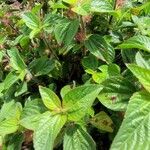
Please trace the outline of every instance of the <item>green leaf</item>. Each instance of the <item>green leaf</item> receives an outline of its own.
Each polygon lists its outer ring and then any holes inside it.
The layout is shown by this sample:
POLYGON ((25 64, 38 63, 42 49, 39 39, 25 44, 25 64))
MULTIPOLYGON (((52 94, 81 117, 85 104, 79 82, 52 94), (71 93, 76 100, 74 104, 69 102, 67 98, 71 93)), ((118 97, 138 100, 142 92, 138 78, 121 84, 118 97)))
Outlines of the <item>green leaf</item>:
POLYGON ((148 69, 143 68, 138 66, 134 64, 129 64, 127 65, 128 67, 131 71, 139 80, 139 81, 149 93, 150 91, 150 70, 148 69))
POLYGON ((130 38, 124 42, 120 45, 119 44, 119 48, 124 49, 131 49, 135 48, 147 51, 148 52, 150 52, 150 38, 146 36, 140 35, 136 36, 130 38))
POLYGON ((11 67, 12 67, 20 73, 20 74, 25 71, 27 67, 19 53, 17 49, 15 48, 13 48, 7 51, 10 58, 10 63, 11 67))
POLYGON ((4 135, 2 136, 16 132, 19 127, 18 120, 19 119, 13 118, 9 119, 8 119, 0 122, 0 135, 4 135))
POLYGON ((42 100, 40 99, 34 99, 34 100, 27 102, 24 108, 23 109, 21 116, 20 124, 26 128, 31 130, 35 130, 38 126, 39 121, 41 118, 41 114, 45 112, 47 109, 42 102, 42 100))
POLYGON ((96 150, 96 145, 91 136, 83 129, 78 125, 70 127, 69 127, 66 132, 64 137, 63 148, 65 150, 96 150))
POLYGON ((62 98, 63 99, 66 94, 70 91, 72 90, 71 85, 67 85, 62 88, 60 93, 62 98))
POLYGON ((17 133, 13 135, 9 138, 8 146, 7 144, 7 150, 20 150, 21 149, 24 138, 23 133, 17 133))
POLYGON ((54 110, 59 110, 61 107, 61 102, 57 95, 52 91, 50 89, 43 87, 40 86, 39 89, 43 102, 45 106, 51 110, 56 111, 54 110))
POLYGON ((15 95, 16 97, 21 95, 26 92, 27 92, 28 88, 27 90, 27 83, 26 82, 22 82, 24 83, 20 84, 16 92, 15 91, 15 95))
POLYGON ((24 14, 23 13, 22 18, 23 20, 28 27, 33 30, 39 28, 40 28, 41 24, 39 17, 38 17, 34 14, 30 12, 28 12, 24 14))
POLYGON ((82 59, 82 65, 85 67, 83 68, 95 70, 98 68, 98 60, 94 55, 90 55, 85 57, 82 59))
POLYGON ((91 119, 90 123, 97 128, 101 130, 109 132, 113 132, 113 125, 112 127, 113 123, 111 119, 105 112, 101 111, 101 112, 97 114, 93 117, 91 119))
POLYGON ((105 13, 110 13, 114 12, 114 10, 112 4, 107 0, 92 0, 91 5, 91 10, 92 12, 105 13))
POLYGON ((85 42, 85 46, 91 53, 92 54, 98 58, 108 63, 112 63, 113 61, 115 56, 115 52, 111 45, 106 42, 100 35, 94 34, 96 35, 91 35, 85 42))
POLYGON ((19 119, 21 114, 22 108, 20 103, 18 102, 19 103, 14 103, 16 102, 12 100, 9 102, 7 102, 3 104, 1 109, 0 112, 0 122, 4 120, 9 120, 7 119, 15 118, 19 119))
POLYGON ((56 138, 61 129, 64 125, 66 123, 67 117, 63 115, 51 115, 51 113, 49 112, 47 112, 43 114, 39 123, 39 125, 37 129, 35 130, 34 135, 34 148, 37 150, 53 150, 54 141, 56 138))
POLYGON ((85 85, 78 87, 70 91, 64 96, 63 103, 63 108, 67 110, 68 112, 68 119, 73 121, 80 120, 85 115, 87 111, 92 105, 97 96, 102 89, 103 88, 98 85, 85 85))
POLYGON ((143 57, 142 53, 138 52, 136 55, 136 64, 141 67, 143 68, 150 69, 150 63, 143 57))
POLYGON ((104 87, 100 94, 99 94, 98 98, 101 103, 106 107, 115 111, 119 111, 126 110, 126 109, 129 99, 136 90, 134 85, 131 83, 126 79, 120 76, 121 77, 117 76, 119 77, 115 76, 117 77, 112 77, 103 82, 102 84, 104 87))
POLYGON ((3 83, 4 83, 4 89, 6 90, 10 88, 13 84, 17 82, 19 78, 18 77, 14 72, 11 72, 8 74, 7 75, 3 83))
POLYGON ((149 124, 150 114, 150 102, 149 97, 150 99, 150 94, 145 91, 140 92, 136 93, 132 96, 132 97, 128 105, 127 112, 126 110, 125 118, 112 144, 110 149, 113 150, 127 150, 131 149, 138 150, 145 149, 149 149, 150 145, 150 128, 149 124))
POLYGON ((75 19, 76 20, 72 20, 64 19, 60 21, 55 27, 54 34, 55 32, 55 37, 58 43, 61 44, 63 43, 64 44, 67 46, 71 43, 74 37, 78 30, 79 25, 79 21, 75 19))
POLYGON ((31 71, 35 76, 39 76, 49 74, 51 70, 52 71, 54 69, 55 65, 54 61, 49 59, 50 58, 42 57, 37 59, 36 59, 31 62, 29 67, 31 71))

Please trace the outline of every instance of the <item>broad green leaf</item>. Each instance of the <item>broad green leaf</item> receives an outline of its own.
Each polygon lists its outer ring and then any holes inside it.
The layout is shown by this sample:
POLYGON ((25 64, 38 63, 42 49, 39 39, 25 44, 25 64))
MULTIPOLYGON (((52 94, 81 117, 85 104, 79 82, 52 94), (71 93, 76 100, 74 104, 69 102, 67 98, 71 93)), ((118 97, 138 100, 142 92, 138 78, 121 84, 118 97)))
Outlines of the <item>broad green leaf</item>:
POLYGON ((51 70, 52 71, 54 69, 55 65, 54 61, 49 59, 50 58, 42 57, 37 59, 36 59, 31 62, 29 66, 29 67, 31 71, 35 76, 39 76, 49 74, 51 70))
POLYGON ((127 65, 130 70, 139 80, 139 81, 144 87, 149 93, 150 91, 150 70, 148 69, 143 68, 138 66, 134 64, 129 64, 127 65))
POLYGON ((10 88, 14 83, 18 81, 19 78, 18 77, 14 72, 10 72, 6 77, 3 83, 4 83, 4 89, 6 90, 10 88))
POLYGON ((92 12, 105 13, 110 13, 114 12, 114 10, 112 5, 109 0, 92 0, 91 5, 91 10, 92 12))
POLYGON ((56 138, 61 129, 64 125, 66 123, 67 117, 63 115, 51 115, 51 113, 49 112, 47 112, 43 114, 39 123, 39 125, 37 129, 35 130, 34 135, 34 148, 37 150, 53 150, 54 142, 54 141, 56 138))
POLYGON ((94 101, 98 95, 99 93, 102 89, 103 88, 98 85, 85 85, 75 88, 67 93, 64 97, 63 100, 63 108, 67 110, 68 112, 68 119, 73 121, 80 120, 85 115, 87 111, 92 105, 94 101))
POLYGON ((4 35, 0 35, 0 45, 4 44, 7 38, 6 34, 4 37, 4 35))
POLYGON ((9 102, 5 102, 2 106, 1 110, 0 111, 0 122, 4 120, 9 120, 7 119, 15 118, 19 119, 21 114, 22 108, 20 103, 19 102, 15 103, 16 102, 12 100, 9 102))
POLYGON ((41 114, 45 112, 47 109, 42 102, 42 100, 40 99, 34 99, 34 100, 27 102, 24 108, 23 109, 21 116, 20 124, 26 128, 31 130, 35 130, 38 126, 39 121, 41 118, 41 114))
POLYGON ((40 86, 39 89, 43 102, 45 106, 51 110, 55 111, 60 109, 61 107, 61 102, 57 95, 52 91, 50 89, 43 87, 40 86))
POLYGON ((98 98, 101 103, 106 107, 115 111, 119 111, 126 110, 127 105, 129 100, 132 95, 136 90, 134 85, 126 79, 120 76, 112 77, 103 82, 102 84, 104 87, 100 94, 99 94, 98 98))
POLYGON ((150 116, 150 102, 149 97, 150 99, 150 94, 145 91, 143 91, 141 92, 135 93, 131 98, 130 102, 129 102, 127 110, 125 115, 125 119, 124 119, 122 124, 112 144, 110 149, 113 150, 132 150, 140 150, 145 149, 143 150, 148 150, 150 146, 150 128, 149 124, 150 116))
POLYGON ((23 133, 17 133, 13 135, 9 138, 9 141, 7 145, 7 150, 20 150, 21 149, 24 138, 23 133))
POLYGON ((17 49, 15 48, 13 48, 7 51, 10 58, 10 65, 16 70, 20 73, 24 71, 24 69, 25 71, 27 67, 19 53, 17 49))
POLYGON ((150 52, 150 38, 146 36, 140 35, 132 37, 125 41, 120 45, 119 44, 119 48, 124 49, 131 49, 135 48, 147 51, 148 52, 150 52))
POLYGON ((61 44, 63 43, 64 44, 67 46, 71 43, 74 37, 78 30, 79 25, 79 21, 75 19, 76 20, 72 20, 64 19, 60 21, 55 27, 54 34, 55 32, 55 37, 58 43, 61 44))
POLYGON ((90 55, 88 56, 87 56, 82 59, 82 63, 83 67, 87 69, 91 69, 96 70, 98 67, 98 60, 94 55, 90 55))
POLYGON ((93 117, 91 119, 90 123, 95 127, 101 130, 109 132, 113 132, 113 123, 111 119, 105 112, 101 111, 101 112, 97 114, 93 117))
POLYGON ((18 120, 19 119, 13 118, 9 119, 8 119, 0 122, 0 135, 4 135, 2 136, 16 132, 19 127, 18 120))
POLYGON ((70 127, 69 127, 66 132, 64 137, 63 148, 65 150, 96 150, 96 145, 91 136, 83 129, 78 125, 70 127))
POLYGON ((39 17, 34 14, 30 12, 28 12, 22 15, 23 20, 28 27, 33 30, 39 28, 40 28, 41 24, 39 17))
POLYGON ((104 39, 104 38, 99 35, 95 34, 96 35, 91 35, 85 42, 85 46, 91 53, 92 54, 98 58, 108 63, 112 63, 114 59, 115 55, 115 52, 111 45, 107 43, 104 39))

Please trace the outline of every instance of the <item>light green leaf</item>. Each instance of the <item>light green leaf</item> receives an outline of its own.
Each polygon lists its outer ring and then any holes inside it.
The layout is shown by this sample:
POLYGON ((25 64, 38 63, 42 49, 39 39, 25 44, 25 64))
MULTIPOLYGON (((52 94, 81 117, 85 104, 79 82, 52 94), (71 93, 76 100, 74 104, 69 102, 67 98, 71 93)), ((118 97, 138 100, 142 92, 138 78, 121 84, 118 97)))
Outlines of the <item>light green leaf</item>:
POLYGON ((100 94, 99 94, 98 98, 101 103, 106 107, 115 111, 119 111, 126 110, 127 105, 130 98, 135 91, 136 91, 135 86, 126 79, 120 76, 112 77, 103 82, 102 84, 104 87, 100 94))
POLYGON ((91 35, 85 42, 85 46, 91 53, 92 54, 98 58, 108 63, 112 63, 114 59, 115 55, 115 52, 111 45, 107 43, 104 39, 104 38, 99 35, 95 34, 96 35, 91 35))
POLYGON ((129 64, 127 65, 128 67, 131 71, 139 80, 139 81, 149 93, 150 91, 150 70, 148 69, 143 68, 138 66, 134 64, 129 64))
POLYGON ((66 94, 70 91, 72 90, 71 85, 67 85, 62 88, 60 93, 62 98, 63 99, 66 94))
POLYGON ((143 91, 141 92, 135 93, 132 97, 128 105, 127 112, 126 110, 125 118, 112 144, 110 149, 113 150, 130 150, 141 150, 143 149, 148 150, 150 146, 150 128, 149 124, 150 116, 150 102, 149 97, 150 99, 150 94, 145 91, 143 91))
POLYGON ((18 102, 16 104, 14 100, 9 101, 11 102, 7 102, 2 105, 2 107, 0 111, 0 122, 6 119, 7 120, 8 119, 15 118, 19 119, 21 114, 22 108, 21 104, 18 102))
POLYGON ((57 95, 52 91, 50 89, 43 87, 40 86, 39 89, 43 102, 45 106, 51 110, 56 111, 54 110, 59 110, 61 107, 61 102, 57 95))
POLYGON ((113 132, 113 125, 112 127, 113 123, 111 119, 105 112, 101 111, 101 112, 97 114, 93 117, 91 119, 90 123, 97 128, 101 130, 109 132, 113 132))
POLYGON ((77 20, 72 20, 64 19, 60 21, 55 27, 54 34, 55 32, 55 37, 58 43, 61 44, 63 43, 64 44, 67 46, 71 43, 74 37, 78 30, 79 25, 79 21, 77 20))
POLYGON ((150 69, 150 64, 142 55, 142 53, 138 52, 136 55, 136 59, 135 57, 136 61, 136 64, 141 67, 146 69, 150 69))
POLYGON ((54 141, 56 138, 61 129, 64 125, 66 123, 67 117, 63 115, 51 115, 51 113, 49 112, 47 112, 43 114, 39 123, 39 125, 37 129, 35 130, 34 135, 34 148, 37 150, 53 150, 54 142, 54 141))
POLYGON ((103 88, 98 85, 85 85, 78 87, 70 91, 64 96, 63 103, 63 108, 67 110, 68 112, 68 119, 73 121, 80 120, 85 115, 87 111, 92 105, 94 101, 98 95, 99 93, 102 89, 103 88))
POLYGON ((3 83, 4 83, 4 89, 6 90, 10 88, 14 83, 18 81, 19 78, 18 77, 14 72, 10 72, 6 77, 3 83))
POLYGON ((12 119, 8 119, 0 122, 0 135, 4 135, 2 136, 16 132, 19 126, 18 121, 18 119, 14 118, 10 118, 12 119))
POLYGON ((92 12, 105 13, 113 13, 114 11, 112 4, 107 0, 92 0, 91 5, 91 10, 92 12))
POLYGON ((140 35, 136 36, 130 38, 124 42, 120 45, 119 44, 119 48, 124 49, 131 49, 135 48, 147 51, 148 52, 150 52, 150 38, 146 36, 140 35))
POLYGON ((65 150, 96 150, 96 145, 91 136, 83 129, 78 125, 70 127, 69 127, 66 132, 64 137, 63 148, 65 150))
POLYGON ((20 124, 26 128, 31 130, 35 130, 38 126, 39 121, 41 118, 41 114, 45 112, 47 109, 42 102, 42 100, 40 99, 34 99, 34 100, 27 102, 24 108, 23 109, 21 116, 20 124))
POLYGON ((26 69, 27 67, 19 53, 17 49, 15 48, 13 48, 7 51, 10 58, 10 65, 16 70, 20 72, 18 73, 20 73, 26 69))
POLYGON ((33 30, 36 29, 40 28, 41 24, 39 17, 38 17, 34 14, 30 12, 28 12, 22 15, 23 20, 28 27, 33 30))

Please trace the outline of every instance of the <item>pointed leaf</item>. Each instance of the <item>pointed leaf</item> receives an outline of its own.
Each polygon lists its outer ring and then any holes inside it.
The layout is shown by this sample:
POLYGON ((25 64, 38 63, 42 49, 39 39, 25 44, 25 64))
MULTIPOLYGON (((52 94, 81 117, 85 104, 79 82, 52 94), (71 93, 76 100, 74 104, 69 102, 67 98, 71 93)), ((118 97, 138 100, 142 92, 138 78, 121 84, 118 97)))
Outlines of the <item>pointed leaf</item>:
POLYGON ((43 102, 45 106, 51 110, 59 110, 57 109, 61 108, 61 102, 57 95, 52 91, 50 89, 43 87, 40 86, 39 89, 43 102))

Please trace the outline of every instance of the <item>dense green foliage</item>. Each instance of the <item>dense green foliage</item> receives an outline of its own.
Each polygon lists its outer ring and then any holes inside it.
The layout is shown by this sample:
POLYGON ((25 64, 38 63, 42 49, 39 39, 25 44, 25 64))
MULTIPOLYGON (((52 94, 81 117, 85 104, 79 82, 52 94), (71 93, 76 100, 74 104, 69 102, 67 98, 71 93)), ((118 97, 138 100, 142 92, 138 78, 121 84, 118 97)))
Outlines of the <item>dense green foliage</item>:
POLYGON ((5 150, 20 150, 24 148, 39 150, 51 150, 55 149, 72 150, 131 150, 149 150, 150 148, 150 58, 150 2, 145 0, 86 0, 43 0, 39 1, 29 0, 18 1, 8 0, 0 0, 0 149, 5 150))

